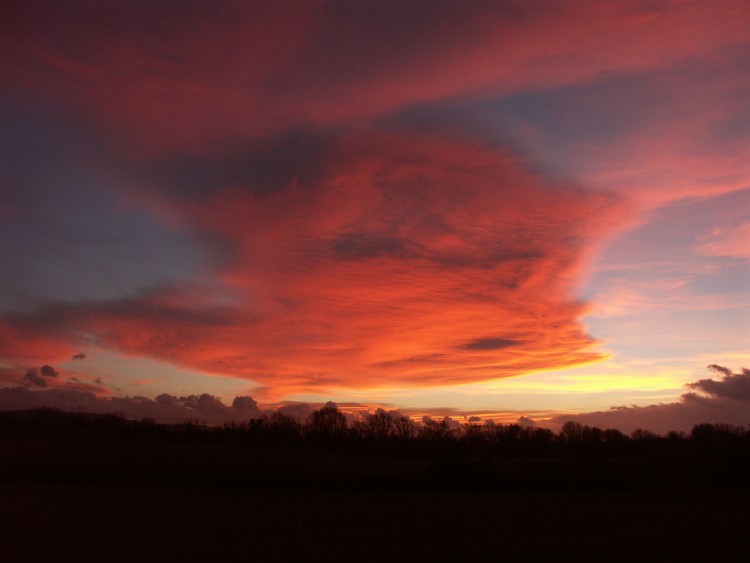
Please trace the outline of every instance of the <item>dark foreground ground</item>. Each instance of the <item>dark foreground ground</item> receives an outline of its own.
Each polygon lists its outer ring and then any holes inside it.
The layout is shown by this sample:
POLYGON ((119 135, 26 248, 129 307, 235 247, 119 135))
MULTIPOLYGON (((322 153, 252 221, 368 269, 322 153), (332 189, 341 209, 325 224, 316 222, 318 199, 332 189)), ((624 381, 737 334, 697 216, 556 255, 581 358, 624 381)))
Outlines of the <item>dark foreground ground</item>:
POLYGON ((1 487, 3 561, 514 561, 747 561, 749 550, 750 494, 722 489, 693 489, 618 491, 527 491, 523 492, 397 491, 234 490, 199 487, 108 486, 103 484, 3 483, 1 487))
POLYGON ((457 561, 750 561, 750 466, 744 442, 700 444, 686 440, 604 449, 585 449, 562 446, 531 455, 496 446, 468 447, 458 441, 379 444, 360 443, 326 444, 309 441, 280 445, 249 441, 244 433, 222 437, 211 431, 141 428, 130 425, 71 425, 58 415, 49 423, 9 417, 0 429, 0 562, 160 561, 457 561))

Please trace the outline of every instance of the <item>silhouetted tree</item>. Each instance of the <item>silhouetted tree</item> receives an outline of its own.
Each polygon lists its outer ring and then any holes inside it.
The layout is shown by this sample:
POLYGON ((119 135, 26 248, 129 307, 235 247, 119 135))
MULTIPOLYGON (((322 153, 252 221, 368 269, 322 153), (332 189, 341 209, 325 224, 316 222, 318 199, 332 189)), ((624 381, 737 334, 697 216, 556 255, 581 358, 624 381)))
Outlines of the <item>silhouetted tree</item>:
POLYGON ((509 424, 507 425, 500 425, 496 427, 496 435, 500 444, 506 446, 515 446, 520 442, 520 438, 523 428, 517 424, 509 424))
POLYGON ((350 435, 359 440, 369 440, 368 429, 365 421, 361 420, 354 420, 349 427, 350 435))
POLYGON ((627 442, 629 438, 619 430, 610 428, 603 431, 602 434, 602 439, 605 444, 615 446, 619 446, 627 442))
POLYGON ((488 437, 488 428, 486 425, 473 423, 468 423, 461 426, 460 439, 461 443, 474 447, 486 445, 489 442, 488 437))
POLYGON ((573 445, 580 445, 583 441, 583 425, 580 424, 573 421, 567 421, 562 427, 559 436, 566 444, 573 445))
POLYGON ((696 443, 703 445, 716 445, 732 443, 739 440, 746 432, 743 428, 727 424, 714 424, 703 423, 694 426, 691 431, 691 439, 696 443))
POLYGON ((529 447, 538 452, 543 452, 549 449, 554 441, 555 435, 551 430, 544 428, 536 428, 526 427, 524 430, 524 440, 529 447))
POLYGON ((417 430, 415 424, 408 416, 403 415, 396 417, 393 421, 394 434, 401 440, 410 440, 415 437, 417 430))
POLYGON ((453 437, 453 433, 446 419, 440 421, 436 421, 429 418, 423 419, 423 424, 419 430, 419 437, 426 440, 433 441, 445 441, 453 437))
POLYGON ((296 441, 301 437, 302 427, 301 423, 294 418, 279 412, 275 412, 269 417, 264 417, 264 425, 270 440, 276 443, 280 443, 296 441))
POLYGON ((654 432, 644 429, 638 429, 634 430, 631 434, 631 438, 636 441, 652 441, 658 437, 654 432))
POLYGON ((304 427, 304 431, 306 435, 312 438, 320 440, 329 441, 341 440, 346 436, 347 426, 346 416, 340 412, 335 404, 330 404, 312 413, 304 427))
POLYGON ((388 413, 382 409, 377 409, 375 413, 371 414, 369 413, 365 415, 365 429, 367 437, 379 441, 385 441, 391 434, 393 427, 393 417, 388 413))

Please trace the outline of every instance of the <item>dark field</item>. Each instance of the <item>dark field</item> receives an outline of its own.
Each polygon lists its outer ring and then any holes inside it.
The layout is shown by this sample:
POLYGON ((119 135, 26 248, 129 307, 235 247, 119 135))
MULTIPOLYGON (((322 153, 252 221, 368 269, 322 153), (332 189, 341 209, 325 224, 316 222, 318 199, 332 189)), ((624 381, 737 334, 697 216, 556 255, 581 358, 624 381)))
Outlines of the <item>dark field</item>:
POLYGON ((399 491, 231 490, 226 488, 44 483, 6 483, 2 484, 3 552, 13 561, 467 561, 472 559, 498 561, 747 561, 750 496, 746 491, 684 488, 630 491, 531 491, 521 492, 399 491))
POLYGON ((750 550, 750 500, 744 442, 699 444, 693 439, 597 449, 557 446, 520 455, 512 449, 464 444, 459 437, 437 443, 421 441, 379 443, 361 442, 323 443, 308 439, 281 445, 261 443, 242 434, 192 428, 172 429, 125 424, 110 418, 103 424, 71 424, 57 417, 54 424, 0 419, 0 505, 3 561, 469 561, 747 561, 750 550))

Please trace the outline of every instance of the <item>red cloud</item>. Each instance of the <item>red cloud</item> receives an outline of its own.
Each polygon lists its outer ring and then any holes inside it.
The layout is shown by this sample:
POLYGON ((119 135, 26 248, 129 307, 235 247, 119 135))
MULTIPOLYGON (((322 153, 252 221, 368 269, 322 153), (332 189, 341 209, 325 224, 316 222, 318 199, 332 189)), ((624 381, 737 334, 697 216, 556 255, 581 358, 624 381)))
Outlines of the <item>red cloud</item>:
MULTIPOLYGON (((191 191, 189 167, 183 183, 142 188, 174 222, 205 240, 222 240, 225 252, 207 278, 219 288, 215 293, 194 288, 162 289, 111 302, 51 305, 32 314, 0 318, 0 358, 34 364, 71 358, 82 340, 211 372, 250 378, 282 391, 387 384, 449 385, 592 361, 600 357, 578 321, 585 307, 571 299, 573 281, 592 246, 621 219, 622 207, 614 196, 556 184, 532 174, 518 159, 504 151, 436 137, 398 133, 335 137, 339 127, 371 131, 378 126, 361 121, 417 104, 470 96, 476 98, 589 81, 606 74, 662 68, 747 42, 750 12, 741 0, 720 5, 688 3, 572 2, 538 6, 531 3, 369 3, 216 3, 209 14, 196 3, 174 10, 157 4, 64 5, 24 3, 5 8, 0 70, 6 78, 0 94, 57 101, 119 136, 132 149, 157 158, 142 165, 161 165, 166 151, 177 158, 176 168, 191 164, 184 151, 216 156, 215 168, 191 191), (269 145, 301 128, 327 138, 316 146, 283 146, 270 166, 264 154, 244 168, 225 155, 243 146, 269 145)), ((626 138, 616 152, 629 165, 645 160, 659 166, 634 166, 635 170, 698 171, 679 159, 692 145, 661 153, 663 121, 655 120, 652 143, 626 138)), ((714 95, 702 101, 685 98, 676 122, 685 125, 696 102, 712 110, 714 95)), ((714 171, 733 167, 743 154, 729 154, 728 166, 699 166, 714 171)), ((740 174, 724 183, 730 187, 742 182, 740 174)))
POLYGON ((231 258, 213 273, 227 292, 227 296, 186 289, 156 292, 125 300, 83 305, 60 305, 34 318, 43 325, 45 316, 125 353, 159 358, 204 371, 250 378, 278 391, 403 384, 434 385, 465 383, 588 362, 600 358, 578 321, 585 306, 570 299, 571 283, 589 246, 619 219, 623 208, 613 196, 545 182, 504 151, 436 137, 404 134, 376 134, 339 139, 325 164, 325 177, 308 186, 292 181, 284 188, 265 192, 243 187, 226 188, 189 202, 166 203, 196 231, 225 239, 232 249, 231 258))
POLYGON ((40 364, 46 361, 57 361, 68 358, 74 351, 74 346, 70 341, 63 328, 52 320, 46 312, 39 315, 33 315, 23 318, 19 316, 12 318, 7 318, 0 322, 0 358, 6 361, 36 364, 40 364))
POLYGON ((747 41, 750 12, 742 0, 721 3, 692 3, 572 2, 537 5, 530 3, 373 3, 219 2, 206 9, 199 4, 168 7, 157 4, 23 3, 6 9, 0 67, 9 87, 45 98, 52 89, 57 101, 65 101, 126 135, 142 150, 182 147, 204 150, 219 140, 239 136, 255 138, 299 124, 328 124, 386 113, 404 106, 466 94, 484 95, 584 82, 606 73, 657 68, 747 41))

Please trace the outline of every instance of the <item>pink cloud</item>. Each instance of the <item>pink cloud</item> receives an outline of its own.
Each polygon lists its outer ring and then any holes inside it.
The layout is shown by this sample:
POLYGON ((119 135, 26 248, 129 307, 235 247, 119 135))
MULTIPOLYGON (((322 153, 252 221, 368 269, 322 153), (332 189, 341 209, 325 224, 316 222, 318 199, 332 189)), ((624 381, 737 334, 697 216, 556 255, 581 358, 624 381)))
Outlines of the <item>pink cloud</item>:
POLYGON ((714 230, 707 242, 703 243, 698 247, 698 251, 702 254, 708 256, 717 256, 750 259, 750 222, 746 222, 734 227, 720 227, 714 230))
POLYGON ((750 146, 746 139, 743 123, 749 108, 750 74, 737 70, 747 66, 750 54, 747 47, 698 64, 679 66, 654 73, 640 75, 627 85, 630 97, 614 92, 586 101, 601 115, 615 117, 623 122, 620 128, 613 128, 606 143, 579 147, 589 153, 587 168, 578 177, 597 186, 615 189, 632 197, 635 203, 645 209, 652 209, 681 199, 714 197, 746 189, 750 182, 750 146))
POLYGON ((606 289, 594 296, 590 314, 596 317, 605 318, 636 316, 652 312, 687 312, 729 310, 737 308, 746 294, 729 294, 721 293, 697 294, 690 284, 690 278, 682 278, 659 282, 628 279, 609 283, 606 289), (663 283, 669 281, 673 283, 663 283))
POLYGON ((743 1, 731 1, 720 4, 668 2, 660 6, 627 2, 579 2, 549 5, 474 3, 468 6, 450 3, 366 5, 299 3, 218 3, 208 11, 196 5, 173 10, 153 5, 88 6, 23 3, 8 10, 1 67, 11 86, 44 98, 53 85, 56 96, 131 140, 142 151, 182 148, 205 151, 215 150, 217 141, 238 136, 254 138, 302 124, 327 124, 383 114, 407 105, 464 95, 483 96, 586 82, 609 73, 661 68, 695 57, 706 58, 718 50, 745 43, 750 16, 743 1))

